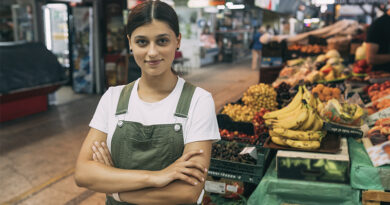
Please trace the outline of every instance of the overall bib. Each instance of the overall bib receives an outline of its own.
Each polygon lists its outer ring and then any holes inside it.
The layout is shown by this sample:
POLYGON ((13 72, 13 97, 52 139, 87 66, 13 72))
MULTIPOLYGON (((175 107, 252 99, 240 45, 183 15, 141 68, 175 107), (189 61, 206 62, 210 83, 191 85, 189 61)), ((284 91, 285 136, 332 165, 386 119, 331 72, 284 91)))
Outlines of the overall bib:
MULTIPOLYGON (((111 147, 111 155, 115 167, 123 169, 129 169, 148 170, 155 171, 164 169, 181 157, 184 149, 183 127, 181 123, 167 124, 149 125, 147 126, 137 122, 119 120, 116 127, 112 138, 111 147)), ((177 105, 175 113, 171 113, 177 117, 187 118, 188 112, 194 91, 196 87, 186 82, 185 82, 177 105)), ((117 116, 127 113, 130 96, 134 85, 134 81, 124 87, 119 98, 116 114, 117 116)), ((107 197, 106 205, 115 205, 130 204, 128 203, 115 201, 112 197, 107 197)))

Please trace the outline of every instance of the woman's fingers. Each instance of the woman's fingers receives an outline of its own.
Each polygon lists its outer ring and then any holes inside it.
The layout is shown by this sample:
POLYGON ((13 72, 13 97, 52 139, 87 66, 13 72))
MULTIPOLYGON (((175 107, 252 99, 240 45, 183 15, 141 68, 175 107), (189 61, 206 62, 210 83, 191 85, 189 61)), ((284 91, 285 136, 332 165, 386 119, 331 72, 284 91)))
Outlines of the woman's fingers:
POLYGON ((95 142, 95 146, 96 146, 98 150, 101 154, 105 164, 108 166, 110 166, 110 163, 107 156, 108 155, 104 149, 101 145, 101 143, 97 142, 95 142))
POLYGON ((194 186, 199 184, 199 182, 194 178, 190 177, 187 175, 180 173, 176 178, 180 180, 184 181, 192 185, 194 185, 194 186))
POLYGON ((183 166, 187 167, 188 168, 195 168, 202 172, 202 173, 206 173, 207 171, 207 169, 201 164, 196 162, 190 161, 185 161, 187 162, 183 162, 183 166))
POLYGON ((99 162, 105 164, 104 160, 101 154, 98 149, 97 149, 95 145, 92 146, 92 147, 94 154, 95 154, 98 161, 99 162))
POLYGON ((92 157, 94 161, 98 162, 98 161, 97 157, 95 153, 94 152, 92 157))
POLYGON ((192 178, 193 178, 197 179, 200 183, 204 182, 204 176, 203 172, 200 171, 196 169, 190 168, 185 168, 181 170, 181 172, 192 178))
POLYGON ((203 152, 202 148, 201 150, 196 150, 190 151, 185 154, 181 157, 181 161, 186 161, 193 157, 193 156, 198 155, 203 153, 203 152))
POLYGON ((107 157, 109 162, 111 166, 114 166, 114 164, 111 157, 110 153, 107 146, 105 142, 101 142, 101 144, 103 148, 107 154, 107 157))

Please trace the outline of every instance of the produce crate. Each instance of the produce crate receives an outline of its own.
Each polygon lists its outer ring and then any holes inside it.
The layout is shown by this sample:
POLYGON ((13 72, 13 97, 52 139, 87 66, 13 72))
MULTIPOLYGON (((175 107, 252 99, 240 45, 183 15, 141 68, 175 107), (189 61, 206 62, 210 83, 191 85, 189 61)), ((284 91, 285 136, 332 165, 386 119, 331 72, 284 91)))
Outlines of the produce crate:
MULTIPOLYGON (((259 183, 265 172, 266 168, 270 162, 271 157, 272 153, 271 154, 270 149, 256 147, 258 158, 255 165, 219 159, 211 158, 210 167, 208 172, 209 176, 218 177, 240 181, 251 183, 259 183)), ((249 146, 244 144, 240 144, 242 148, 249 146)), ((227 143, 223 141, 220 141, 216 143, 227 143)))
POLYGON ((347 140, 344 137, 341 141, 341 151, 336 154, 314 153, 307 152, 289 151, 279 150, 276 156, 277 168, 277 174, 278 178, 293 179, 297 180, 312 181, 330 182, 339 183, 346 183, 348 184, 350 180, 349 175, 349 168, 350 164, 347 140))
POLYGON ((246 122, 237 122, 232 120, 228 115, 224 114, 217 114, 217 122, 220 129, 226 129, 230 131, 236 131, 244 133, 248 135, 254 135, 254 127, 252 123, 246 122))
POLYGON ((365 191, 362 191, 362 204, 365 205, 380 205, 382 201, 383 202, 390 202, 390 193, 388 192, 381 191, 375 190, 369 190, 365 191))

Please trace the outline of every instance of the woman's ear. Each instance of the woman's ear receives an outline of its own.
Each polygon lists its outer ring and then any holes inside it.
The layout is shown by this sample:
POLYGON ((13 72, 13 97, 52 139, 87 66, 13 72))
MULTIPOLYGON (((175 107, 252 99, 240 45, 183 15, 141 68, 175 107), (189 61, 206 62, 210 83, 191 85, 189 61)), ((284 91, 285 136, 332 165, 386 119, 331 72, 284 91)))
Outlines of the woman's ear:
POLYGON ((181 40, 181 34, 180 32, 177 38, 177 48, 180 48, 181 40))
POLYGON ((132 49, 131 46, 131 39, 130 35, 126 35, 128 39, 130 51, 132 49))

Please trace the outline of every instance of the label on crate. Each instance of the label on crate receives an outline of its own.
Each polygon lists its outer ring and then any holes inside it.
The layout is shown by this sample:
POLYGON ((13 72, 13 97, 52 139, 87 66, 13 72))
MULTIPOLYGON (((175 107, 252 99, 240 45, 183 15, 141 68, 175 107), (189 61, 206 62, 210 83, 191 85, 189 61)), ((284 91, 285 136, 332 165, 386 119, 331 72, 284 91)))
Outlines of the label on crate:
POLYGON ((258 156, 257 157, 257 152, 256 147, 246 147, 238 154, 243 155, 248 154, 252 157, 257 160, 258 156))
POLYGON ((359 138, 363 136, 363 131, 358 127, 355 128, 343 125, 334 124, 334 123, 325 122, 324 125, 324 127, 327 131, 343 135, 354 137, 359 137, 359 138))
POLYGON ((217 182, 209 181, 207 180, 205 183, 205 191, 212 193, 225 194, 225 188, 226 184, 221 182, 217 182))
POLYGON ((226 190, 230 192, 237 193, 238 191, 238 187, 233 185, 227 185, 226 188, 226 190))

